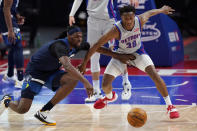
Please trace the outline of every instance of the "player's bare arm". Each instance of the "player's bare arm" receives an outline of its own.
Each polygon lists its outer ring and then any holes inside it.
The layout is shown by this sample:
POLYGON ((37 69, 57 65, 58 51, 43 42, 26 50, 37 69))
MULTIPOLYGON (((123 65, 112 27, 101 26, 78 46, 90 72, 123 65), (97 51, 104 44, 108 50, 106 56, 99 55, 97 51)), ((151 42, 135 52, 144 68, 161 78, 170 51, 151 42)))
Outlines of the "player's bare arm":
POLYGON ((135 58, 135 56, 131 54, 120 54, 116 52, 113 52, 111 49, 103 47, 99 47, 101 48, 97 49, 97 53, 98 52, 105 55, 110 56, 121 61, 123 63, 127 64, 128 60, 134 60, 135 58))
POLYGON ((173 13, 175 10, 168 6, 164 5, 162 8, 158 9, 154 9, 146 12, 140 15, 139 16, 141 22, 141 26, 142 26, 147 22, 150 17, 157 15, 161 13, 166 14, 168 15, 173 13))
POLYGON ((84 85, 85 89, 86 88, 88 96, 91 96, 93 94, 93 90, 92 86, 84 76, 78 71, 77 70, 70 62, 70 58, 66 56, 63 56, 59 58, 59 60, 67 72, 71 74, 73 77, 74 78, 77 80, 81 81, 84 85))
POLYGON ((13 0, 5 0, 4 3, 3 11, 4 13, 6 23, 8 30, 8 39, 10 43, 14 43, 16 38, 15 35, 15 33, 14 33, 12 24, 11 11, 10 12, 13 2, 13 0))
POLYGON ((110 31, 101 37, 89 50, 86 54, 84 60, 79 69, 80 71, 80 72, 84 73, 85 71, 86 66, 90 58, 97 50, 98 49, 110 40, 114 39, 118 39, 120 38, 118 30, 116 27, 113 27, 110 31))

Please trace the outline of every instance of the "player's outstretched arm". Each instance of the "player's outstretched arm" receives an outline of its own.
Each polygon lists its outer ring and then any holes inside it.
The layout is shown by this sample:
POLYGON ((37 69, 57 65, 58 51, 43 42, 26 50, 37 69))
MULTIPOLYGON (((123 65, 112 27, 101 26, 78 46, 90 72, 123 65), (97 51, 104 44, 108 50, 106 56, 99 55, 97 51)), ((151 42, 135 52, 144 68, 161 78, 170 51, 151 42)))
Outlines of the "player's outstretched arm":
POLYGON ((119 37, 119 33, 116 27, 113 27, 109 32, 104 35, 90 48, 86 54, 83 62, 79 68, 80 72, 84 73, 85 71, 86 66, 90 58, 97 50, 98 49, 110 40, 114 39, 114 38, 118 39, 119 37))
POLYGON ((89 98, 92 94, 93 96, 93 90, 92 86, 86 78, 70 63, 70 58, 66 56, 63 56, 59 58, 60 63, 61 63, 67 72, 70 73, 73 78, 82 82, 84 85, 87 91, 88 96, 89 98))
POLYGON ((142 26, 147 22, 149 18, 156 15, 161 13, 165 14, 169 15, 167 14, 171 14, 174 12, 172 11, 176 11, 169 6, 164 5, 162 8, 158 9, 156 9, 150 10, 140 15, 139 16, 141 22, 141 26, 142 26))
POLYGON ((71 11, 69 15, 69 25, 71 26, 75 23, 75 19, 74 16, 82 3, 83 0, 74 0, 74 1, 71 11))

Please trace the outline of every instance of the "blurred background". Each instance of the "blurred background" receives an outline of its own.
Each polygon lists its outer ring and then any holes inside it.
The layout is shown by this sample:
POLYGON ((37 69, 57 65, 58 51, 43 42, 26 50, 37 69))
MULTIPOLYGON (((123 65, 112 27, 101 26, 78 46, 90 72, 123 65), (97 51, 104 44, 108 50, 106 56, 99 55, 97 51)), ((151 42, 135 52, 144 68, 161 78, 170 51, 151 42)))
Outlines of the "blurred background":
MULTIPOLYGON (((21 28, 23 40, 24 52, 25 56, 28 57, 37 49, 43 44, 51 40, 57 36, 61 31, 65 30, 68 25, 68 21, 69 15, 73 2, 73 0, 20 0, 19 9, 20 14, 26 18, 26 22, 21 28)), ((184 42, 192 39, 193 43, 185 47, 185 56, 193 59, 197 58, 196 52, 197 46, 194 46, 197 44, 196 40, 197 32, 197 0, 155 0, 157 8, 158 8, 165 4, 170 6, 177 11, 172 15, 170 17, 175 20, 179 27, 183 36, 184 42)), ((78 25, 83 28, 84 38, 86 38, 86 23, 87 17, 85 0, 75 16, 77 24, 78 25)), ((0 39, 0 48, 1 54, 0 52, 1 59, 6 59, 6 49, 4 45, 1 36, 0 39)), ((80 54, 81 58, 84 56, 80 54)), ((80 57, 78 55, 76 58, 80 57)))

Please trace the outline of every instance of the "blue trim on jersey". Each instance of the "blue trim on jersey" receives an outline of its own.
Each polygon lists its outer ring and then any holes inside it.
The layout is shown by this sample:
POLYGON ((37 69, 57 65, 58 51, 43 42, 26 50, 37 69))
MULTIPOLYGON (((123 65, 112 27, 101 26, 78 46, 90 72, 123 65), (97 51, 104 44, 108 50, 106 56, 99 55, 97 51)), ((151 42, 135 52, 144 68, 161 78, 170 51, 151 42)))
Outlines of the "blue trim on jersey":
POLYGON ((118 30, 120 34, 120 41, 122 36, 122 35, 120 30, 118 26, 115 24, 114 23, 115 26, 118 30))
POLYGON ((117 21, 116 17, 117 15, 116 14, 116 10, 115 12, 114 7, 112 3, 114 3, 112 1, 114 0, 109 0, 107 8, 108 8, 109 17, 112 18, 116 19, 114 20, 117 21))
POLYGON ((135 52, 138 53, 139 55, 146 54, 148 53, 145 51, 143 43, 141 41, 141 47, 135 52))
POLYGON ((88 0, 86 0, 86 8, 88 5, 88 0))
POLYGON ((137 16, 136 16, 138 19, 140 27, 140 31, 142 31, 140 18, 137 16))

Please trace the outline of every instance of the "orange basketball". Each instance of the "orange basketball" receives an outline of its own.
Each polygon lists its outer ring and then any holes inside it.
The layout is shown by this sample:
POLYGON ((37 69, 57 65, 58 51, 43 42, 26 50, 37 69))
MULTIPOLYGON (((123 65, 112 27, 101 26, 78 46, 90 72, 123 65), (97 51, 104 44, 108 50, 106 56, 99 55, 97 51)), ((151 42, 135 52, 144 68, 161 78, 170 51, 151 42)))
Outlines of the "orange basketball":
POLYGON ((147 116, 146 112, 142 109, 138 108, 134 108, 132 109, 131 109, 127 116, 127 119, 130 125, 137 128, 141 127, 145 124, 147 120, 147 116))

